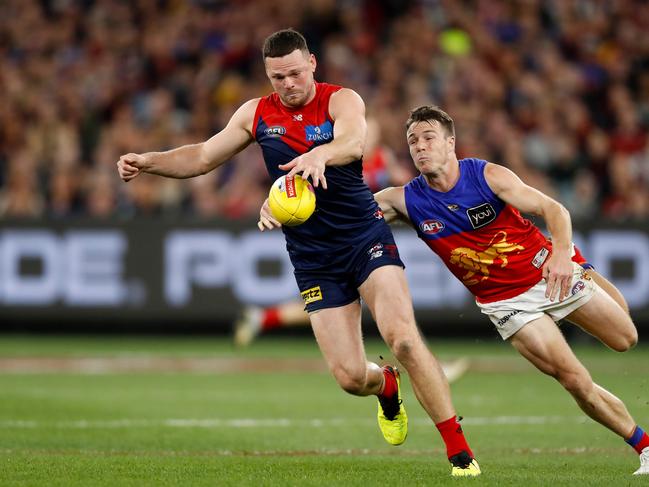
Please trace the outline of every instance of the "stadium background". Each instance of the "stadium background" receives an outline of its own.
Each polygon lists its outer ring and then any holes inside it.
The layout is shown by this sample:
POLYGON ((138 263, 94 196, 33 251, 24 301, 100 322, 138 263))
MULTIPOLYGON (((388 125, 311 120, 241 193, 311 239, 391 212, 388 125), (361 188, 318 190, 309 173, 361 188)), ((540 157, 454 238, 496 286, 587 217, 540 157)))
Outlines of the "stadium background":
MULTIPOLYGON (((84 0, 0 0, 0 486, 282 486, 453 485, 441 438, 417 402, 404 372, 403 395, 410 417, 408 443, 397 449, 384 442, 376 425, 376 399, 347 396, 335 384, 309 332, 264 336, 246 349, 235 349, 228 334, 232 321, 245 303, 268 303, 296 296, 280 232, 256 232, 255 217, 269 186, 258 148, 251 147, 215 173, 183 182, 144 175, 123 185, 114 166, 121 153, 160 150, 203 140, 220 129, 240 102, 269 92, 258 47, 269 32, 290 26, 303 31, 319 61, 317 78, 357 89, 367 104, 371 138, 364 161, 371 189, 405 181, 413 174, 402 129, 409 108, 433 101, 448 110, 457 122, 459 156, 475 155, 510 166, 531 184, 560 199, 573 213, 576 240, 590 260, 625 292, 640 332, 640 346, 619 355, 566 325, 575 352, 598 383, 621 397, 639 425, 648 426, 649 238, 649 3, 639 0, 500 0, 284 0, 280 1, 84 0)), ((436 356, 446 364, 466 364, 466 373, 452 385, 454 403, 483 472, 479 485, 503 487, 524 485, 591 486, 631 485, 638 460, 626 443, 583 415, 560 385, 537 371, 501 340, 461 287, 408 229, 397 231, 419 321, 436 356)), ((368 325, 367 355, 372 360, 393 358, 368 325)))
MULTIPOLYGON (((445 108, 456 120, 459 156, 478 156, 510 167, 529 183, 562 201, 572 213, 577 240, 587 257, 626 294, 641 332, 649 327, 649 143, 649 5, 640 1, 331 1, 85 1, 2 1, 0 28, 0 329, 11 331, 191 331, 226 332, 244 303, 269 304, 297 297, 280 234, 258 234, 254 220, 270 185, 258 148, 252 146, 219 170, 193 180, 179 181, 145 175, 126 185, 119 180, 114 164, 122 153, 164 149, 204 140, 221 129, 241 102, 270 92, 258 49, 267 34, 289 25, 303 32, 319 61, 317 79, 352 87, 365 99, 372 136, 365 157, 367 179, 373 189, 404 182, 414 174, 403 135, 407 110, 430 101, 445 108)), ((462 288, 406 229, 398 233, 420 323, 426 334, 495 334, 462 288)))

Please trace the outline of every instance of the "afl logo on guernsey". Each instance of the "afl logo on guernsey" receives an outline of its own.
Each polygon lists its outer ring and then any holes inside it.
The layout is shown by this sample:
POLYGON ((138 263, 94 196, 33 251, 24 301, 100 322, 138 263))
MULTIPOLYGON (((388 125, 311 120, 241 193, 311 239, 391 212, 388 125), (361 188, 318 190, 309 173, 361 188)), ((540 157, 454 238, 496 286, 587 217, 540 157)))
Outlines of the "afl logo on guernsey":
POLYGON ((286 134, 286 130, 285 127, 281 126, 273 126, 266 128, 264 131, 265 135, 271 137, 280 137, 286 134))
POLYGON ((484 203, 480 205, 467 210, 467 214, 473 229, 478 229, 487 225, 496 219, 496 213, 493 207, 490 203, 484 203))
POLYGON ((438 220, 425 220, 419 224, 419 227, 422 232, 429 235, 433 235, 438 233, 442 231, 445 227, 444 223, 438 220))

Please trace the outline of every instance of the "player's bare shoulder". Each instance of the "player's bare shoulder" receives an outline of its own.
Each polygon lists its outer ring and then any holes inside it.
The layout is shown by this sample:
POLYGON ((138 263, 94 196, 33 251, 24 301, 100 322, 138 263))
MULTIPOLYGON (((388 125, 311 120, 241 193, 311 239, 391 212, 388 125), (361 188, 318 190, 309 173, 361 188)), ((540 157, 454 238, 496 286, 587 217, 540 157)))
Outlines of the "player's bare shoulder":
POLYGON ((359 94, 350 88, 341 88, 341 89, 332 94, 329 101, 329 112, 334 119, 340 114, 345 113, 354 112, 363 117, 365 113, 365 105, 363 100, 359 94))
POLYGON ((342 103, 346 101, 357 101, 365 105, 360 95, 354 90, 350 88, 343 87, 331 94, 331 99, 336 101, 336 103, 342 103))
POLYGON ((514 172, 507 168, 498 164, 489 162, 485 165, 484 172, 484 176, 488 185, 495 194, 499 195, 507 190, 517 186, 521 182, 514 172))
POLYGON ((244 129, 252 136, 255 115, 261 98, 254 98, 244 103, 236 110, 231 119, 230 122, 236 125, 236 126, 244 129))

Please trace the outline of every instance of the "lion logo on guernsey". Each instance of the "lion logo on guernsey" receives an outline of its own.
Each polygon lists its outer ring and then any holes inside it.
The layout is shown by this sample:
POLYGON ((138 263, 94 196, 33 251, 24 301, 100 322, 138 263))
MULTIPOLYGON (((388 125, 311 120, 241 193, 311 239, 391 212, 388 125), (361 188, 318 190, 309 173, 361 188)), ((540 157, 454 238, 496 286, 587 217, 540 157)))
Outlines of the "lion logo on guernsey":
POLYGON ((479 251, 466 247, 459 247, 451 251, 450 259, 450 263, 457 265, 468 271, 462 278, 463 283, 467 286, 471 286, 488 279, 490 274, 489 267, 495 264, 500 264, 501 269, 508 265, 508 258, 506 254, 524 249, 524 247, 515 243, 507 242, 507 233, 502 231, 495 234, 484 251, 479 251))
POLYGON ((301 296, 305 303, 308 304, 317 301, 322 300, 323 298, 320 286, 314 287, 301 292, 301 296))

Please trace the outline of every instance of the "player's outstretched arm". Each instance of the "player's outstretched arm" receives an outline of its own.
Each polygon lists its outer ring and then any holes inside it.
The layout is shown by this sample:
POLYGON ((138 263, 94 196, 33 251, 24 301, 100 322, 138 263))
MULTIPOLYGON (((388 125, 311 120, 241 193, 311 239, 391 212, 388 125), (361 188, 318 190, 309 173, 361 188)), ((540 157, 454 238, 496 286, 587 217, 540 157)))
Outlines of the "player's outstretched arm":
POLYGON ((247 102, 236 111, 225 128, 205 142, 196 144, 191 144, 163 152, 150 152, 142 154, 128 154, 121 156, 117 164, 119 175, 126 182, 136 177, 143 172, 174 178, 188 178, 204 174, 221 165, 243 149, 253 141, 251 129, 258 98, 247 102))
POLYGON ((364 150, 367 128, 365 117, 365 104, 359 95, 351 89, 343 88, 332 95, 329 102, 329 112, 334 122, 334 139, 329 143, 321 145, 285 164, 278 166, 283 170, 289 170, 289 175, 292 176, 297 173, 301 173, 304 179, 310 177, 315 187, 321 184, 326 190, 327 186, 324 174, 327 165, 345 165, 361 158, 364 150))
POLYGON ((385 219, 388 223, 403 222, 411 224, 407 212, 405 201, 405 195, 403 186, 386 188, 374 194, 375 199, 382 211, 385 219))
POLYGON ((489 163, 485 168, 485 179, 492 190, 504 201, 524 213, 541 216, 545 221, 552 238, 553 253, 543 267, 543 276, 547 282, 546 296, 552 299, 558 294, 560 300, 564 299, 569 294, 573 271, 571 258, 572 250, 572 231, 570 215, 566 208, 558 202, 538 190, 527 185, 515 174, 507 168, 494 164, 489 163))

